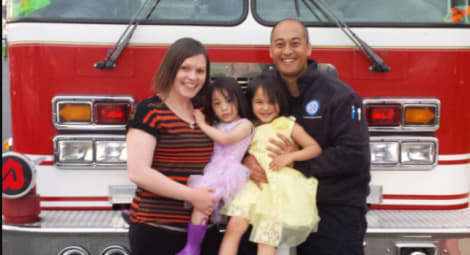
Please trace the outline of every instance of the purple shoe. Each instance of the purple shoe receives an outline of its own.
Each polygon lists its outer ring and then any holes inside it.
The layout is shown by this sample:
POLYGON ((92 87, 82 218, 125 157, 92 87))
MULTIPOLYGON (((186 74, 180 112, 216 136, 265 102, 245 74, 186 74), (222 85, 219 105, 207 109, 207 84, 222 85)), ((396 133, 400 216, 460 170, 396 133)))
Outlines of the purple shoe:
POLYGON ((177 253, 176 255, 200 255, 200 247, 205 235, 207 226, 206 224, 202 225, 194 225, 190 223, 188 226, 187 240, 184 249, 177 253))

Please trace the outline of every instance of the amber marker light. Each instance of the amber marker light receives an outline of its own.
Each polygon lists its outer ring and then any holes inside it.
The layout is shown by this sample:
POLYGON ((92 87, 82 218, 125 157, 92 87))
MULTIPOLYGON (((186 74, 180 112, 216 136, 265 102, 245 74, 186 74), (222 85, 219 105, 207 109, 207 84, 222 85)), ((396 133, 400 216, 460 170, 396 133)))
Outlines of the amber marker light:
POLYGON ((57 104, 58 114, 58 123, 90 123, 92 118, 91 113, 91 103, 74 103, 60 102, 57 104))
POLYGON ((410 107, 405 107, 404 113, 405 117, 404 119, 405 123, 403 124, 408 125, 434 125, 436 121, 435 122, 436 116, 436 108, 432 106, 414 106, 410 107))

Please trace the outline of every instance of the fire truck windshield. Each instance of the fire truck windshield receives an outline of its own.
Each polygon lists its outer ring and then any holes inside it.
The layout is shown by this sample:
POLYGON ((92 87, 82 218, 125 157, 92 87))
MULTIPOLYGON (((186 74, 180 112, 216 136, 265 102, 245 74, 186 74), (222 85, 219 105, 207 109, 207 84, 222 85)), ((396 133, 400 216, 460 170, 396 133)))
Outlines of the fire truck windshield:
MULTIPOLYGON (((48 21, 72 22, 113 23, 127 23, 133 16, 146 0, 81 0, 77 1, 63 0, 8 0, 8 17, 10 22, 17 20, 48 21)), ((235 25, 241 22, 248 13, 248 0, 231 0, 227 1, 211 0, 161 0, 158 7, 149 18, 147 23, 158 24, 183 24, 192 25, 196 24, 209 25, 235 25)))
MULTIPOLYGON (((392 0, 363 0, 359 1, 343 0, 324 0, 327 4, 339 18, 348 24, 355 25, 362 25, 366 26, 371 24, 389 26, 441 26, 446 24, 461 25, 470 24, 470 19, 469 15, 470 9, 468 0, 392 0)), ((279 20, 291 17, 295 17, 301 20, 309 26, 323 26, 329 23, 334 24, 325 13, 319 8, 317 8, 318 1, 312 0, 293 0, 289 1, 281 0, 256 0, 254 6, 253 12, 258 21, 267 25, 271 25, 279 20)))
MULTIPOLYGON (((301 20, 309 26, 334 26, 333 22, 318 8, 315 0, 216 0, 161 0, 157 11, 153 12, 147 23, 156 24, 211 25, 236 25, 242 22, 247 15, 250 1, 253 15, 261 23, 265 25, 272 25, 279 20, 291 17, 295 17, 301 20)), ((414 26, 468 26, 470 22, 470 11, 469 0, 363 0, 359 1, 343 0, 324 0, 327 4, 342 21, 353 26, 414 26)), ((8 0, 8 17, 10 21, 21 20, 72 22, 113 23, 127 23, 146 0, 82 0, 78 1, 62 0, 8 0)))

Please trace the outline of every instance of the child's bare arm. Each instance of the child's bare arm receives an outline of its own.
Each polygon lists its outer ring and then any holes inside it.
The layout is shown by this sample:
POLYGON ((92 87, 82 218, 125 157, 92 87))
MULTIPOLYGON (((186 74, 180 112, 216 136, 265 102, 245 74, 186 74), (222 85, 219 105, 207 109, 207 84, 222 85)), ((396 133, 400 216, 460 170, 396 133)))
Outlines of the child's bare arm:
POLYGON ((275 171, 280 169, 281 167, 289 165, 296 161, 302 161, 310 159, 315 157, 321 154, 322 150, 318 143, 304 130, 302 126, 297 123, 295 123, 292 131, 291 136, 295 143, 297 143, 302 149, 295 151, 279 155, 274 157, 270 164, 270 168, 275 171))
POLYGON ((302 161, 314 158, 321 154, 322 150, 320 146, 317 141, 306 132, 302 126, 295 122, 291 135, 293 139, 296 143, 302 147, 302 149, 292 153, 296 155, 294 155, 294 161, 302 161))
POLYGON ((252 130, 252 125, 250 122, 246 121, 241 122, 240 124, 229 132, 224 132, 210 125, 205 122, 204 114, 198 110, 194 110, 194 114, 196 122, 203 132, 207 135, 213 140, 219 143, 224 144, 231 144, 235 142, 239 141, 244 138, 251 134, 252 130))

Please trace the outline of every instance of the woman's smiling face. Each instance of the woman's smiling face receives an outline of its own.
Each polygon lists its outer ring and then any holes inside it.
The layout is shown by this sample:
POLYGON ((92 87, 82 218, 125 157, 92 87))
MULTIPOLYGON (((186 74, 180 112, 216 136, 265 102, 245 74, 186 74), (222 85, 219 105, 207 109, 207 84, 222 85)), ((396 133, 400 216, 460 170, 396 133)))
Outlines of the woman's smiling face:
POLYGON ((177 94, 186 98, 193 98, 200 90, 203 86, 205 82, 206 76, 206 67, 207 65, 205 56, 203 54, 199 54, 188 58, 184 60, 179 69, 175 77, 172 88, 177 94))

